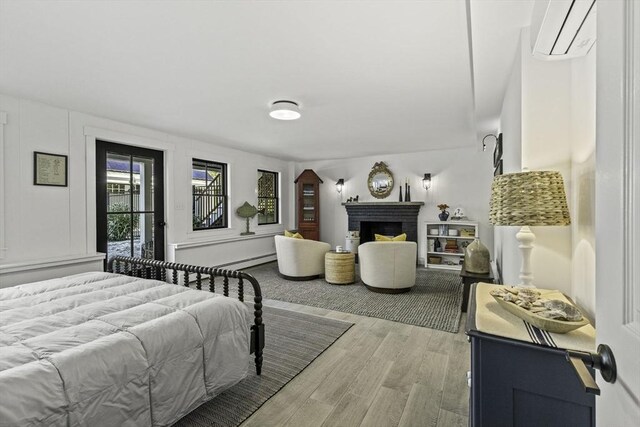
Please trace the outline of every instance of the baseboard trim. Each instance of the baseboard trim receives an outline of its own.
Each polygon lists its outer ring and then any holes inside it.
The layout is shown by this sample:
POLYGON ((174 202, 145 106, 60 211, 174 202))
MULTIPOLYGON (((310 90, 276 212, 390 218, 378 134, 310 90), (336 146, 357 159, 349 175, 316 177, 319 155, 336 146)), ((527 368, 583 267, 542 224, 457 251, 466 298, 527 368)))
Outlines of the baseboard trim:
POLYGON ((241 268, 247 268, 259 265, 268 263, 276 260, 276 253, 269 253, 271 254, 262 255, 245 259, 222 264, 216 265, 213 267, 218 268, 227 268, 232 266, 236 269, 241 268), (243 265, 243 267, 236 267, 234 266, 243 265))

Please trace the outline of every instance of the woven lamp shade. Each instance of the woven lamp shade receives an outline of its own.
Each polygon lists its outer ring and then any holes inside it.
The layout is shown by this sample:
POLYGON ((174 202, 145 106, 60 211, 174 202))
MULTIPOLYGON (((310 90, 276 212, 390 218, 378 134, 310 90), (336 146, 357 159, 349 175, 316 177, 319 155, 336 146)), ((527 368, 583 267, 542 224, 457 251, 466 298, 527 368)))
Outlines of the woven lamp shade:
POLYGON ((496 176, 493 181, 490 205, 490 222, 495 225, 504 226, 562 226, 571 224, 568 208, 563 179, 560 173, 553 171, 529 171, 527 172, 515 173, 496 176))

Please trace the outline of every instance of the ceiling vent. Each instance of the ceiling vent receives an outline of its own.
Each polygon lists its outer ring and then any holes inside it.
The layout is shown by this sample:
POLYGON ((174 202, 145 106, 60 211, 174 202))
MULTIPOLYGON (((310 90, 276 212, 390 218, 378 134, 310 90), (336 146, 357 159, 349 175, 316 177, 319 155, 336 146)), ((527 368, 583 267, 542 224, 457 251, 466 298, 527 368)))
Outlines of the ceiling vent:
POLYGON ((561 59, 567 59, 586 55, 596 41, 596 0, 536 0, 533 11, 531 25, 531 37, 532 53, 536 58, 548 60, 561 59))

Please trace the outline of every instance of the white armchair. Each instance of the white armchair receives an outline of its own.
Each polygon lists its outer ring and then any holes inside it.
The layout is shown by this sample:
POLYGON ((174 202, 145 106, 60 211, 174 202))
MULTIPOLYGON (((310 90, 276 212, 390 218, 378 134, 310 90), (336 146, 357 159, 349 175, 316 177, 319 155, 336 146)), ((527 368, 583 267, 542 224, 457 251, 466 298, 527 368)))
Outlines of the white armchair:
POLYGON ((330 244, 312 240, 294 238, 276 235, 275 240, 278 268, 281 275, 285 278, 291 280, 307 280, 312 279, 324 274, 324 258, 326 253, 331 250, 330 244))
POLYGON ((396 293, 407 292, 415 285, 416 271, 417 243, 406 241, 404 242, 368 242, 359 246, 359 258, 361 279, 368 289, 375 292, 388 293, 396 293))

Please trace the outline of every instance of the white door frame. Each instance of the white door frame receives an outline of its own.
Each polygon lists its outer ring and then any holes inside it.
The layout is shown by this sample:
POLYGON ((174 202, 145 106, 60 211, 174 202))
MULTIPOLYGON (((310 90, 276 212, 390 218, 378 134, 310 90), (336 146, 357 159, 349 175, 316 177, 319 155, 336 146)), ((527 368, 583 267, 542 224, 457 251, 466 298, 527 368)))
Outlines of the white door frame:
POLYGON ((608 384, 598 375, 598 382, 603 394, 597 399, 597 421, 599 425, 632 426, 640 420, 640 51, 640 2, 633 0, 598 2, 596 144, 596 298, 597 342, 610 345, 617 361, 618 378, 615 384, 608 384))

